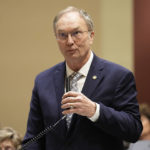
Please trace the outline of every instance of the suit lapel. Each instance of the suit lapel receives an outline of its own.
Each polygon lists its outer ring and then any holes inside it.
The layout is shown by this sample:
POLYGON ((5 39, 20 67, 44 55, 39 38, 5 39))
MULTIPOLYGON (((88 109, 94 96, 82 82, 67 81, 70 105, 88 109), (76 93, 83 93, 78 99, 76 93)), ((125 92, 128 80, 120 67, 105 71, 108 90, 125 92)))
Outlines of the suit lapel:
POLYGON ((54 73, 54 82, 56 94, 56 96, 58 104, 58 109, 60 112, 60 118, 62 116, 61 109, 61 105, 62 95, 64 94, 64 90, 65 76, 65 63, 63 63, 59 65, 54 73))
MULTIPOLYGON (((56 94, 55 92, 58 105, 59 117, 60 118, 63 116, 61 107, 61 103, 62 97, 64 93, 64 91, 65 77, 66 71, 65 62, 59 65, 54 73, 54 83, 56 94)), ((60 129, 62 130, 59 130, 59 135, 61 138, 61 133, 63 138, 64 137, 65 138, 67 130, 66 129, 66 121, 65 119, 61 121, 61 124, 60 129)))
POLYGON ((84 94, 89 98, 91 98, 97 86, 102 80, 104 76, 103 74, 103 70, 104 66, 103 65, 103 61, 101 59, 94 55, 94 56, 89 72, 84 85, 83 88, 82 93, 84 94))

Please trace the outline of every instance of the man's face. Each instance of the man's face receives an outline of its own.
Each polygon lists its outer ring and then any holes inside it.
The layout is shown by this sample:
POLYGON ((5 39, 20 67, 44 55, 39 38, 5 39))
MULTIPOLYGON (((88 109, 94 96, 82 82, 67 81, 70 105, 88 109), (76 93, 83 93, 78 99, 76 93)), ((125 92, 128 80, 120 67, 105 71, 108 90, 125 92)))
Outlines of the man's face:
POLYGON ((93 42, 93 40, 94 32, 88 32, 88 28, 83 18, 81 18, 77 12, 70 12, 65 14, 58 20, 58 21, 56 24, 56 36, 57 40, 60 50, 67 62, 75 62, 73 61, 80 62, 86 62, 88 59, 90 55, 90 47, 93 42))

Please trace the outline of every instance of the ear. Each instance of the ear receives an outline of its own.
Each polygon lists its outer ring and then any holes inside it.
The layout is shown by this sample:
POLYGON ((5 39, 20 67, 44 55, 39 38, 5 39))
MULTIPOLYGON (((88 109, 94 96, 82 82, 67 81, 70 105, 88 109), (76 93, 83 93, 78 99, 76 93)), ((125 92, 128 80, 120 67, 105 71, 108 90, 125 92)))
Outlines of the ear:
POLYGON ((93 44, 94 36, 95 35, 94 31, 91 31, 89 35, 90 37, 90 42, 91 40, 90 44, 93 44))
POLYGON ((90 37, 93 38, 94 38, 95 33, 94 32, 93 30, 91 33, 90 31, 90 37))

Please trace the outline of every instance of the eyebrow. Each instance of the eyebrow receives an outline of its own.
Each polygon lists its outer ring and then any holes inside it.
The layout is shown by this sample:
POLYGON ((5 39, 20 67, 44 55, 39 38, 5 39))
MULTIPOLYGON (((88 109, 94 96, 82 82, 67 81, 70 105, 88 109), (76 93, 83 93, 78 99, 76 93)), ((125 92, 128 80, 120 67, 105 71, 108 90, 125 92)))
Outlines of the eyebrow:
MULTIPOLYGON (((71 32, 78 30, 79 30, 80 27, 75 27, 77 28, 74 28, 71 32)), ((61 29, 59 29, 58 32, 65 32, 65 30, 61 29)))

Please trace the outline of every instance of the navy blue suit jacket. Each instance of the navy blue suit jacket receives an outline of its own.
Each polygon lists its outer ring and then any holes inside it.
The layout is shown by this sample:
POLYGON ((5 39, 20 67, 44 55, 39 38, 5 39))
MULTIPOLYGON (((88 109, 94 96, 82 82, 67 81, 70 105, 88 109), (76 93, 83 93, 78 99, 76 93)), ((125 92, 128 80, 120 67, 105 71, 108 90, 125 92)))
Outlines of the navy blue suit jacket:
MULTIPOLYGON (((66 127, 66 123, 65 119, 59 123, 59 125, 53 130, 47 134, 41 139, 28 147, 27 150, 123 150, 122 140, 125 140, 131 142, 135 142, 139 137, 142 130, 142 126, 141 124, 138 105, 136 97, 137 93, 135 85, 135 81, 132 73, 128 70, 121 66, 105 60, 101 59, 94 55, 94 58, 92 63, 86 80, 83 88, 82 93, 92 100, 99 104, 100 104, 100 115, 97 121, 95 122, 90 121, 87 117, 80 116, 76 114, 74 114, 69 132, 66 127), (96 75, 98 78, 94 80, 92 77, 96 75)), ((62 117, 61 101, 64 93, 65 75, 66 72, 65 67, 65 62, 63 62, 41 73, 36 77, 35 84, 32 95, 26 135, 25 134, 24 143, 36 135, 45 128, 51 124, 53 124, 62 117)))

